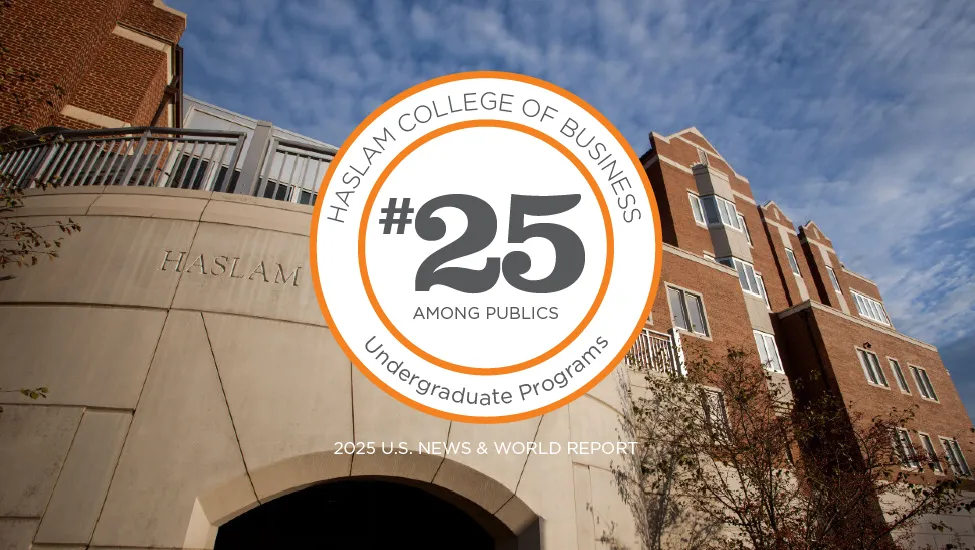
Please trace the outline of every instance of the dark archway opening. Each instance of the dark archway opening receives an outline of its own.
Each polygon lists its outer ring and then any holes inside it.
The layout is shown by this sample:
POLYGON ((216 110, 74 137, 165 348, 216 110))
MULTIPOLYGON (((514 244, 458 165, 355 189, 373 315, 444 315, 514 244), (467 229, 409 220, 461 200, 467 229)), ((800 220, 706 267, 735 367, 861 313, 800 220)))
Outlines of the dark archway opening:
POLYGON ((400 548, 420 548, 432 550, 495 550, 518 547, 515 535, 496 518, 466 499, 435 485, 399 479, 370 477, 366 478, 349 478, 319 484, 273 500, 239 516, 219 528, 214 550, 240 550, 281 548, 362 550, 400 548))

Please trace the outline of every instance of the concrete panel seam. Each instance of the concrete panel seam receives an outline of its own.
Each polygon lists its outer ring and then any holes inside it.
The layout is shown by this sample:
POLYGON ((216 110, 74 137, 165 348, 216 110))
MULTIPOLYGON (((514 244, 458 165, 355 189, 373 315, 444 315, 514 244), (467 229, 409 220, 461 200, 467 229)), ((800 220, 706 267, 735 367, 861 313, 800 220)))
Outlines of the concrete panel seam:
MULTIPOLYGON (((431 483, 436 479, 439 472, 443 464, 446 460, 446 452, 441 458, 441 460, 436 469, 433 476, 431 478, 431 483)), ((450 434, 453 423, 452 419, 448 424, 448 430, 445 441, 450 442, 450 434)))
MULTIPOLYGON (((173 292, 169 300, 169 308, 171 309, 179 290, 179 286, 182 280, 184 272, 180 272, 177 281, 175 286, 174 284, 173 292)), ((201 224, 197 220, 193 234, 188 245, 188 250, 191 250, 195 242, 201 224)))
MULTIPOLYGON (((102 515, 104 511, 108 496, 111 492, 111 488, 128 441, 128 437, 134 423, 135 410, 133 410, 133 417, 128 424, 118 456, 114 467, 112 473, 107 490, 88 540, 88 544, 90 544, 97 530, 102 515)), ((168 312, 167 312, 159 331, 156 342, 149 360, 149 365, 146 370, 146 374, 140 388, 135 407, 137 410, 141 400, 155 358, 168 317, 168 312)))
POLYGON ((221 389, 235 438, 245 471, 255 499, 259 503, 263 504, 258 496, 248 467, 244 455, 235 423, 220 372, 212 346, 204 313, 200 312, 201 319, 208 346, 221 389))
POLYGON ((5 307, 69 307, 115 309, 139 310, 161 312, 178 311, 197 312, 240 317, 300 325, 317 328, 329 328, 328 326, 302 321, 231 312, 203 309, 169 308, 138 305, 74 302, 53 301, 49 302, 14 302, 0 301, 0 308, 5 307))
MULTIPOLYGON (((62 473, 69 454, 73 446, 83 420, 84 414, 84 408, 78 417, 78 421, 70 442, 59 467, 57 474, 46 501, 40 517, 42 518, 46 514, 57 485, 62 473)), ((37 537, 41 525, 41 521, 38 522, 33 535, 31 539, 32 543, 37 537)))
MULTIPOLYGON (((527 466, 527 462, 531 455, 531 453, 526 453, 526 458, 524 462, 513 492, 512 499, 516 495, 524 474, 525 470, 527 466)), ((538 421, 532 441, 538 443, 538 435, 540 431, 540 427, 542 422, 547 415, 542 414, 539 418, 538 416, 538 421)))

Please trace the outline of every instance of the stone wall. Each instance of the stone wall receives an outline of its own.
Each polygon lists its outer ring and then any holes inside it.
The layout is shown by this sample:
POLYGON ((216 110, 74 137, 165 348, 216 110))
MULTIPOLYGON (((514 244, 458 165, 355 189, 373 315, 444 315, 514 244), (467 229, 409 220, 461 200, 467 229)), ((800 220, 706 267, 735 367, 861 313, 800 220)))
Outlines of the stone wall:
POLYGON ((31 194, 19 214, 38 222, 73 217, 83 232, 66 238, 58 260, 15 272, 16 278, 0 283, 0 388, 49 386, 49 398, 36 401, 11 393, 0 394, 0 548, 212 548, 218 526, 257 505, 319 481, 350 476, 379 475, 431 482, 470 499, 518 533, 539 522, 542 549, 603 549, 598 539, 615 523, 615 536, 635 550, 631 514, 618 497, 608 456, 532 455, 339 455, 336 442, 407 442, 415 452, 420 442, 505 441, 616 441, 620 400, 618 375, 613 375, 576 402, 543 416, 511 424, 478 425, 447 421, 412 410, 373 386, 344 355, 329 333, 315 299, 308 257, 311 208, 236 195, 156 188, 84 187, 31 194))

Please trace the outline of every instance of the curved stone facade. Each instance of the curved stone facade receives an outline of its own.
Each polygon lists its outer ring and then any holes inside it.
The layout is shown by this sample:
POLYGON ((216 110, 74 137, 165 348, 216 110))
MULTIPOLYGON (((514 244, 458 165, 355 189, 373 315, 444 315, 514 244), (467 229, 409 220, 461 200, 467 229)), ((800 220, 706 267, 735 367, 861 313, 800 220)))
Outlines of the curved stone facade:
POLYGON ((635 548, 631 514, 619 498, 611 470, 612 456, 564 453, 566 441, 616 441, 621 403, 619 373, 571 404, 541 417, 509 424, 477 425, 442 420, 410 409, 376 388, 349 362, 330 335, 315 299, 307 257, 311 208, 244 196, 157 188, 82 187, 31 194, 18 214, 38 221, 72 217, 84 230, 66 239, 59 259, 12 273, 17 277, 0 283, 0 337, 3 347, 0 388, 49 386, 49 397, 39 401, 4 392, 0 433, 0 540, 16 548, 212 548, 219 526, 264 502, 322 481, 353 476, 377 476, 432 483, 474 503, 516 533, 538 532, 534 543, 525 534, 518 548, 596 549, 609 531, 628 548, 635 548), (422 442, 560 442, 560 454, 428 454, 419 452, 422 442), (336 454, 344 442, 408 443, 411 454, 336 454))

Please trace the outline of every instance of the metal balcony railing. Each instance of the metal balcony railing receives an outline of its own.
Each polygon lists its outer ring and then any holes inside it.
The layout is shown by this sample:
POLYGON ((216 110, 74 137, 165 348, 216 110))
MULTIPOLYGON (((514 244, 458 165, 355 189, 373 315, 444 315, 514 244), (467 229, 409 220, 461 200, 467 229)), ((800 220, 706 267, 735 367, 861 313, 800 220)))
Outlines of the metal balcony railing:
POLYGON ((0 153, 0 174, 6 175, 2 184, 28 188, 43 183, 54 183, 65 186, 116 185, 167 187, 254 195, 302 204, 313 204, 321 181, 335 153, 332 149, 296 142, 272 139, 268 142, 245 145, 248 135, 240 132, 144 127, 97 130, 68 130, 4 144, 0 153))
POLYGON ((679 354, 679 340, 670 335, 644 328, 633 344, 625 359, 628 366, 640 372, 658 372, 668 374, 681 374, 679 354))

